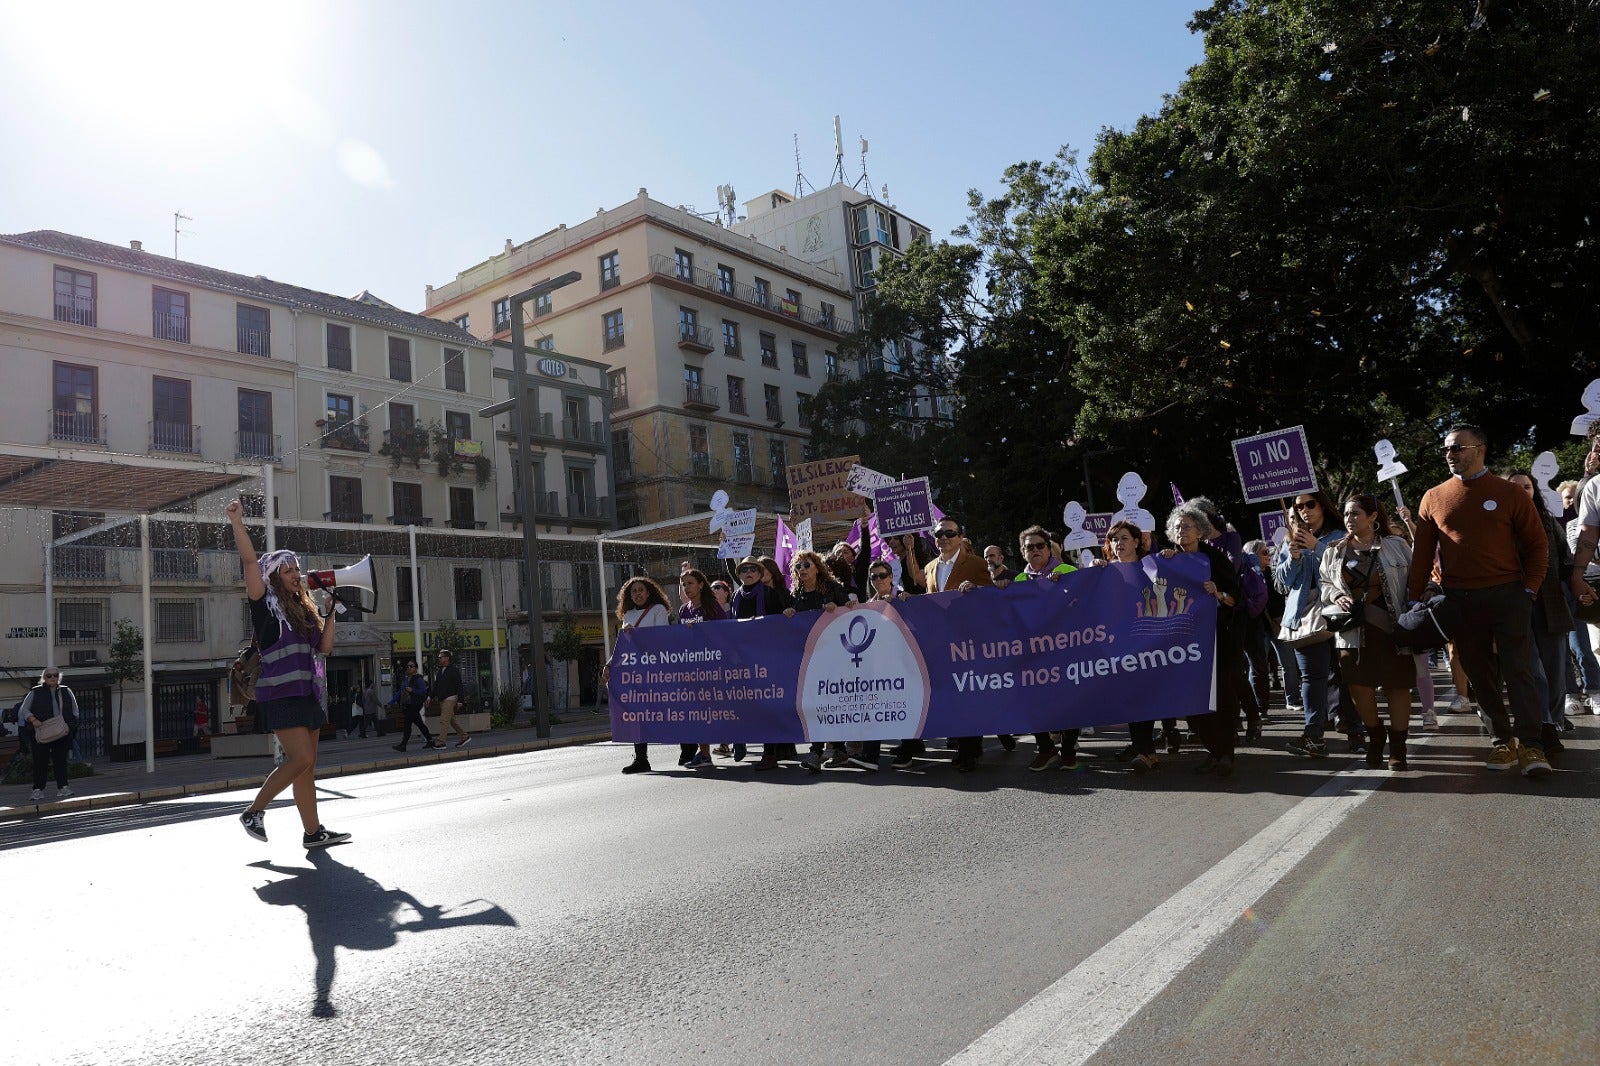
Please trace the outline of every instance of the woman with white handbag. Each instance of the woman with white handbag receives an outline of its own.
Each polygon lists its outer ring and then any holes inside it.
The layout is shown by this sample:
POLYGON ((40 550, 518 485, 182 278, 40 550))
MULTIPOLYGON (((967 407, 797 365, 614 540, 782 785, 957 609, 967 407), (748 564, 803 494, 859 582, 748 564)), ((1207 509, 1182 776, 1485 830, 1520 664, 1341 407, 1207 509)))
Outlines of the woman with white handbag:
POLYGON ((54 667, 46 667, 41 674, 41 681, 25 696, 18 713, 19 725, 31 726, 33 739, 32 754, 33 786, 30 798, 35 802, 43 800, 48 768, 53 768, 57 787, 55 798, 59 800, 70 798, 72 791, 68 784, 68 755, 74 733, 78 725, 78 709, 74 694, 61 683, 60 671, 54 667))
POLYGON ((1278 639, 1293 648, 1301 679, 1301 698, 1305 722, 1303 734, 1285 745, 1290 753, 1323 759, 1328 755, 1324 738, 1329 718, 1329 681, 1332 670, 1333 646, 1321 612, 1319 572, 1324 551, 1346 534, 1326 493, 1319 491, 1297 494, 1289 524, 1289 534, 1275 555, 1273 574, 1280 588, 1285 590, 1284 615, 1278 639))

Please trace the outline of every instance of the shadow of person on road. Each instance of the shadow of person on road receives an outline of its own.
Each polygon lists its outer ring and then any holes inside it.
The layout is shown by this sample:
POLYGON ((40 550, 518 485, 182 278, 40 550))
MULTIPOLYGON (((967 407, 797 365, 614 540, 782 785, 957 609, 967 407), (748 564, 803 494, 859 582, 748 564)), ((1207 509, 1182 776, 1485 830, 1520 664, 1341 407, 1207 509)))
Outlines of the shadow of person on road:
POLYGON ((331 997, 336 969, 335 947, 356 951, 380 951, 396 945, 400 932, 417 932, 475 925, 517 927, 517 921, 501 907, 478 898, 455 907, 426 905, 404 890, 387 888, 360 871, 340 861, 325 849, 308 852, 309 867, 280 865, 264 860, 249 865, 287 876, 254 889, 261 901, 273 905, 298 907, 305 912, 315 963, 315 997, 311 1015, 324 1019, 338 1016, 331 997))

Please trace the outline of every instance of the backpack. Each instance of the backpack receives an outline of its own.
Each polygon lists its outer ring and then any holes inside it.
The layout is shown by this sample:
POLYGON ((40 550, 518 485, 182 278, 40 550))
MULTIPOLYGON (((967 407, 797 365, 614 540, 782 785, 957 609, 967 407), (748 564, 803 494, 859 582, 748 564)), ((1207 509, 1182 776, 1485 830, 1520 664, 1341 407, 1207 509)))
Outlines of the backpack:
POLYGON ((261 657, 257 643, 253 638, 249 645, 238 653, 230 669, 230 706, 244 706, 255 699, 255 687, 261 673, 261 657))

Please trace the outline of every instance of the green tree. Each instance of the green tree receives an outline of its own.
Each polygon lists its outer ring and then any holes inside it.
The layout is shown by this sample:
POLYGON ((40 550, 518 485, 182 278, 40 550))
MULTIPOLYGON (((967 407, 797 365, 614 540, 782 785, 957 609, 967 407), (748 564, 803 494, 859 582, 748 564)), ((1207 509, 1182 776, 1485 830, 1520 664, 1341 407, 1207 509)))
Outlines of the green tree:
POLYGON ((141 628, 129 619, 119 617, 115 624, 114 636, 109 650, 108 673, 117 686, 118 696, 117 726, 116 735, 121 739, 124 701, 124 686, 126 682, 143 679, 145 673, 144 662, 144 640, 141 628))

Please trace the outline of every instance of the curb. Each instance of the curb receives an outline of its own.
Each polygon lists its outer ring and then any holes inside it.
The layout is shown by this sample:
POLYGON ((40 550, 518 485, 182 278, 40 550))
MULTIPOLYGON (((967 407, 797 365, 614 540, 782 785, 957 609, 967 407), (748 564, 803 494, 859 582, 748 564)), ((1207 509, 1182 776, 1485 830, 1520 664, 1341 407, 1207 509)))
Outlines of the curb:
MULTIPOLYGON (((156 801, 261 787, 268 773, 183 785, 159 786, 132 792, 115 792, 50 802, 28 803, 0 810, 0 823, 30 819, 46 815, 138 805, 156 801)), ((318 769, 317 780, 397 769, 426 764, 485 758, 611 741, 611 731, 542 739, 470 749, 424 750, 413 758, 391 757, 318 769)))

